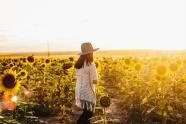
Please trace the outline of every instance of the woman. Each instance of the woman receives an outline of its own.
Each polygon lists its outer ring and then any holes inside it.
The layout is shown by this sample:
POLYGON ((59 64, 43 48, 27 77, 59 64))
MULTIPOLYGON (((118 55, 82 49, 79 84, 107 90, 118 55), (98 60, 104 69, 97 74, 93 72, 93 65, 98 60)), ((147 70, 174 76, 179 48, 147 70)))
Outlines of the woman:
POLYGON ((92 45, 90 42, 86 42, 81 45, 81 53, 76 54, 79 55, 80 55, 75 64, 76 74, 77 80, 75 94, 76 105, 82 109, 83 111, 83 113, 82 113, 77 121, 77 124, 90 124, 90 119, 93 115, 96 103, 95 84, 97 84, 98 80, 98 76, 97 72, 96 67, 93 61, 93 52, 98 50, 100 48, 97 48, 93 49, 92 45))

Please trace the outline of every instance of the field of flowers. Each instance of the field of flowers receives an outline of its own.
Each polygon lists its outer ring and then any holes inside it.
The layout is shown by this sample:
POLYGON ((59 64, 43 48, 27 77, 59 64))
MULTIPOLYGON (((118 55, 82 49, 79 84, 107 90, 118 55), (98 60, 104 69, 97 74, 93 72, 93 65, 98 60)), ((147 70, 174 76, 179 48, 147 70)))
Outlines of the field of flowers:
MULTIPOLYGON (((99 82, 96 88, 98 107, 100 106, 100 98, 105 94, 111 98, 115 98, 121 100, 119 105, 126 114, 126 118, 124 123, 129 124, 181 124, 186 123, 186 58, 179 56, 143 57, 137 58, 139 57, 124 56, 126 57, 99 57, 94 60, 99 74, 99 82)), ((72 57, 67 57, 62 59, 58 58, 37 58, 33 56, 25 56, 27 57, 13 58, 0 58, 0 96, 1 100, 0 104, 0 116, 3 117, 0 121, 12 121, 12 119, 18 123, 27 123, 30 118, 25 119, 29 113, 34 117, 41 116, 61 115, 62 118, 61 123, 68 124, 73 124, 74 120, 70 118, 72 113, 72 107, 74 103, 74 98, 76 78, 75 74, 74 65, 76 58, 72 57)), ((107 104, 108 100, 107 100, 102 104, 107 104)))

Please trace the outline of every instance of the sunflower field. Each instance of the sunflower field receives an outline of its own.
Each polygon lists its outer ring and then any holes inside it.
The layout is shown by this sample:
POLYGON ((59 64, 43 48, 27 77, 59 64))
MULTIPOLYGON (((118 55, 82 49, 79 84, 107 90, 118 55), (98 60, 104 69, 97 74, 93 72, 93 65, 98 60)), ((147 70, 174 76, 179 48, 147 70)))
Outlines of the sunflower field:
MULTIPOLYGON (((107 94, 111 99, 114 98, 121 100, 119 105, 122 111, 126 114, 125 119, 125 124, 181 124, 186 123, 186 58, 178 56, 147 57, 136 57, 126 56, 124 57, 97 57, 94 61, 98 70, 99 82, 96 87, 97 102, 99 102, 99 98, 101 98, 102 94, 107 94)), ((14 120, 15 119, 20 123, 26 122, 23 118, 28 110, 29 111, 33 112, 35 116, 42 116, 61 115, 63 119, 61 121, 65 124, 73 124, 74 120, 68 116, 72 114, 72 107, 74 103, 74 99, 76 80, 74 65, 76 58, 72 57, 60 59, 58 58, 37 58, 34 56, 25 56, 27 57, 15 58, 0 58, 0 96, 1 100, 0 105, 0 115, 5 116, 10 110, 14 120), (31 103, 29 105, 25 103, 31 103)), ((96 105, 100 107, 100 104, 96 105)))

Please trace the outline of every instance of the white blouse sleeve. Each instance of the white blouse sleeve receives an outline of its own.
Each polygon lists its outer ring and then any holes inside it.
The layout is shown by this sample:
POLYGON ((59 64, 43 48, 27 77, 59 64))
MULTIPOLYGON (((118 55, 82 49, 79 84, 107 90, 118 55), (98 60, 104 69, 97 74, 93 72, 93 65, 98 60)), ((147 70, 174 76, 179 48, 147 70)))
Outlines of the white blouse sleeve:
POLYGON ((98 75, 96 67, 94 63, 92 61, 91 71, 90 69, 91 78, 94 80, 98 80, 98 75))

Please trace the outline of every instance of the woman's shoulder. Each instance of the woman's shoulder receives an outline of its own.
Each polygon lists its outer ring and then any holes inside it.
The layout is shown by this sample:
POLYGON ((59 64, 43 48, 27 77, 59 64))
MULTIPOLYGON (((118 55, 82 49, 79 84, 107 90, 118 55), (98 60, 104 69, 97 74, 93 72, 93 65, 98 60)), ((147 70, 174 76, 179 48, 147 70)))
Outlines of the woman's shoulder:
POLYGON ((92 62, 91 65, 91 67, 96 68, 96 66, 94 62, 92 62))
POLYGON ((93 62, 91 62, 91 66, 95 66, 95 63, 93 62))
POLYGON ((90 63, 93 65, 95 65, 95 63, 93 62, 90 63))

